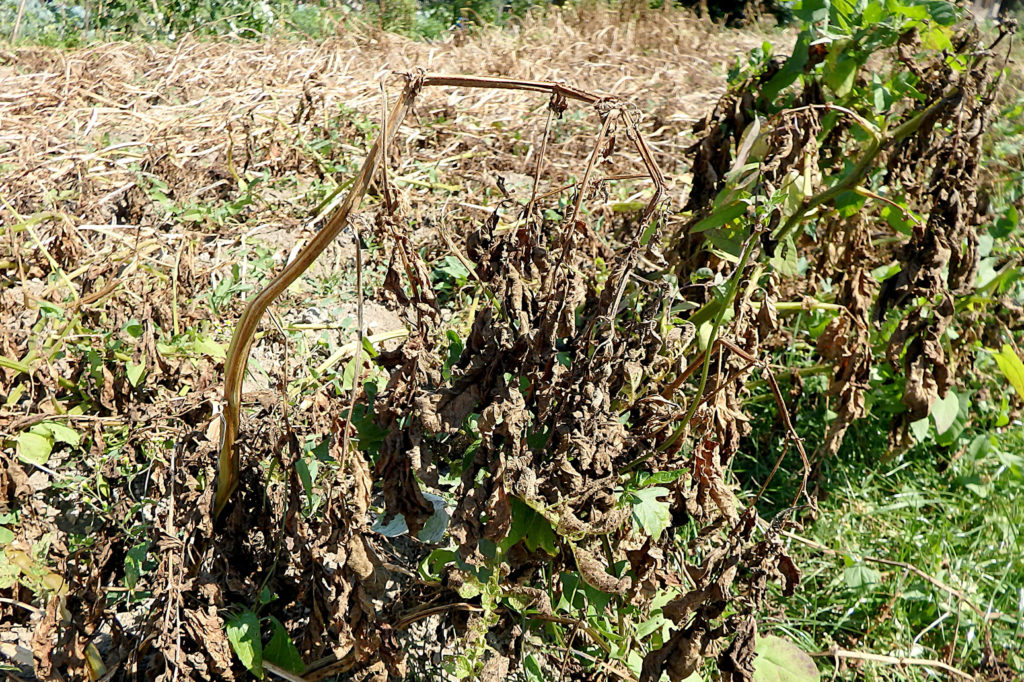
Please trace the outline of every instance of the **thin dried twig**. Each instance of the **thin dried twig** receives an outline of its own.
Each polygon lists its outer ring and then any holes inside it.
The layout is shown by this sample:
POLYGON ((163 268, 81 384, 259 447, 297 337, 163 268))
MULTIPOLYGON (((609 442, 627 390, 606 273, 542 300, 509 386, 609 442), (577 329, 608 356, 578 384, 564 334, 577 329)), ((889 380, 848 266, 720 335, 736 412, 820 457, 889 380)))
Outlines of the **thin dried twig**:
POLYGON ((938 669, 962 679, 975 680, 973 675, 938 660, 909 657, 900 657, 847 650, 836 647, 828 651, 809 653, 814 657, 826 657, 855 659, 891 665, 904 666, 920 666, 938 669))

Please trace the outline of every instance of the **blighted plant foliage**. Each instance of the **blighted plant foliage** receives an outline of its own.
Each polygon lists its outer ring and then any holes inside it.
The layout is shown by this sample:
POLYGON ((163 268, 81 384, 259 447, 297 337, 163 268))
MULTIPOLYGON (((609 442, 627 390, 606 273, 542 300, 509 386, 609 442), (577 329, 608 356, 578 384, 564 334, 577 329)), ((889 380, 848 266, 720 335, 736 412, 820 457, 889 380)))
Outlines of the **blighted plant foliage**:
MULTIPOLYGON (((495 679, 522 661, 526 644, 548 644, 563 677, 684 680, 712 659, 726 680, 752 680, 759 612, 773 581, 786 596, 798 586, 800 573, 778 539, 799 507, 814 506, 801 485, 790 509, 766 522, 750 500, 741 502, 725 472, 749 431, 743 399, 754 378, 771 386, 786 438, 776 457, 798 457, 806 480, 809 464, 765 355, 786 342, 775 303, 811 290, 830 277, 837 294, 817 350, 832 366, 838 416, 816 455, 834 454, 851 422, 863 415, 872 369, 887 361, 901 373, 907 414, 894 430, 897 441, 954 381, 956 348, 943 334, 974 275, 978 145, 994 92, 989 52, 934 7, 869 21, 870 6, 844 14, 825 9, 786 60, 759 51, 699 129, 692 155, 694 178, 680 234, 667 229, 673 207, 661 204, 662 176, 640 135, 634 107, 560 85, 412 74, 352 192, 375 185, 382 196, 371 234, 388 269, 383 291, 404 313, 412 333, 402 345, 359 367, 384 379, 356 389, 356 409, 342 410, 319 392, 305 406, 312 431, 336 436, 318 457, 332 465, 315 514, 310 512, 315 480, 306 455, 273 397, 231 436, 222 452, 218 505, 212 481, 215 430, 183 434, 167 466, 169 512, 152 540, 147 619, 130 641, 106 615, 103 588, 124 567, 143 563, 135 549, 110 540, 84 576, 68 575, 75 588, 64 612, 53 598, 39 630, 41 676, 59 669, 81 676, 102 674, 92 641, 102 621, 114 630, 110 665, 165 679, 237 678, 265 660, 312 680, 338 674, 361 680, 402 679, 409 665, 399 634, 424 617, 440 618, 439 631, 459 649, 444 662, 453 677, 495 679), (388 144, 423 86, 532 87, 550 95, 546 143, 552 119, 582 101, 601 126, 559 204, 537 191, 548 181, 539 171, 529 200, 511 194, 463 236, 438 227, 435 242, 464 269, 472 303, 465 315, 443 316, 428 263, 407 234, 411 208, 388 180, 388 144), (370 525, 375 489, 416 534, 436 512, 424 493, 444 487, 454 500, 446 545, 424 548, 416 575, 370 525), (621 171, 612 161, 615 148, 629 148, 649 186, 647 207, 620 232, 605 229, 586 208, 621 171), (882 223, 902 244, 882 256, 870 241, 882 223), (892 74, 868 73, 863 65, 880 55, 894 57, 892 74), (879 287, 870 272, 892 256, 899 264, 879 287), (701 267, 719 276, 713 286, 691 286, 701 267), (797 255, 806 258, 816 277, 798 277, 797 255), (258 466, 269 448, 276 453, 267 470, 258 466)), ((239 382, 248 348, 244 333, 227 363, 239 382)), ((254 332, 262 310, 243 318, 254 332)), ((327 236, 302 252, 315 256, 327 236)), ((335 237, 344 219, 322 230, 335 237)), ((3 487, 28 486, 16 477, 3 487)))
MULTIPOLYGON (((798 572, 771 534, 755 540, 757 514, 740 508, 723 478, 722 449, 738 446, 737 413, 711 393, 695 415, 693 456, 687 456, 675 428, 686 412, 684 399, 662 389, 655 377, 674 379, 685 369, 684 352, 694 335, 669 323, 673 280, 639 272, 664 261, 653 240, 661 177, 637 131, 630 107, 600 99, 593 105, 603 124, 569 209, 559 221, 545 220, 537 203, 506 201, 465 240, 465 257, 483 294, 466 339, 440 328, 425 264, 401 243, 399 215, 381 214, 376 238, 394 248, 386 284, 416 330, 398 350, 381 354, 376 362, 391 373, 387 386, 374 400, 377 427, 387 432, 377 454, 376 477, 382 482, 389 514, 401 514, 413 533, 422 528, 434 510, 421 494, 420 481, 435 488, 441 476, 459 475, 450 532, 456 548, 428 561, 448 601, 481 596, 483 611, 469 618, 465 651, 451 666, 461 678, 499 669, 498 654, 484 643, 487 630, 504 632, 505 657, 517 648, 517 612, 537 620, 558 619, 551 605, 568 586, 551 582, 551 575, 574 575, 622 608, 634 605, 643 614, 651 597, 671 587, 691 586, 663 608, 671 620, 683 626, 643 662, 642 678, 656 679, 664 667, 677 680, 691 675, 724 635, 738 630, 742 636, 722 654, 720 667, 750 676, 755 625, 752 616, 770 578, 782 578, 787 592, 798 582, 798 572), (607 278, 598 278, 592 266, 596 254, 608 254, 582 209, 591 192, 587 181, 618 135, 633 143, 657 189, 643 218, 609 259, 607 278), (655 503, 684 527, 691 518, 703 540, 695 545, 684 583, 666 559, 674 552, 676 533, 631 521, 634 511, 628 500, 652 493, 669 501, 655 503), (643 490, 629 471, 640 463, 657 477, 666 487, 643 490), (513 224, 499 229, 501 218, 513 224)), ((567 103, 555 93, 549 107, 560 116, 567 103)), ((757 330, 746 335, 756 346, 757 330)))
MULTIPOLYGON (((697 130, 689 220, 672 250, 673 268, 667 268, 642 227, 616 253, 607 282, 587 275, 596 247, 588 248, 589 226, 575 218, 549 225, 516 204, 515 229, 497 232, 498 214, 466 238, 466 251, 487 299, 450 365, 435 349, 441 338, 426 324, 399 350, 380 359, 392 373, 388 389, 377 397, 378 426, 389 430, 378 463, 392 513, 401 513, 415 530, 432 514, 417 481, 436 486, 440 474, 459 473, 452 524, 456 552, 433 564, 442 585, 464 597, 491 594, 468 627, 469 652, 454 670, 465 677, 490 668, 483 632, 508 631, 515 651, 515 611, 543 620, 554 616, 550 607, 562 587, 549 577, 574 573, 626 610, 669 588, 679 591, 661 610, 674 627, 644 655, 638 678, 684 680, 711 656, 726 679, 749 680, 753 674, 756 615, 771 579, 792 592, 800 575, 776 538, 789 513, 768 525, 738 503, 722 474, 747 431, 741 396, 762 349, 786 342, 775 323, 774 300, 789 293, 797 253, 813 260, 814 284, 831 279, 838 311, 818 339, 818 353, 834 366, 829 392, 837 398, 837 415, 815 457, 834 455, 851 423, 864 415, 872 368, 884 359, 902 380, 905 411, 891 428, 894 446, 906 441, 909 423, 926 417, 954 380, 957 347, 945 338, 959 298, 974 291, 979 211, 975 186, 982 141, 999 81, 974 26, 958 26, 944 8, 917 5, 879 22, 864 18, 871 8, 830 17, 847 35, 831 37, 821 24, 800 36, 793 55, 783 61, 764 54, 736 76, 734 86, 697 130), (675 528, 667 532, 630 522, 637 470, 658 478, 675 528), (726 285, 708 292, 688 321, 673 315, 679 291, 670 272, 687 279, 700 266, 720 272, 726 285), (879 263, 870 230, 881 219, 906 240, 891 253, 896 265, 877 287, 870 273, 879 263), (862 66, 879 53, 891 57, 892 73, 868 75, 862 66), (680 365, 695 326, 707 351, 680 365), (702 369, 697 393, 683 397, 683 379, 702 369), (533 531, 517 530, 515 515, 534 513, 533 531), (686 527, 695 537, 680 555, 686 527), (921 34, 934 49, 923 52, 921 34)), ((390 278, 397 298, 430 286, 390 278)), ((785 422, 789 420, 775 381, 766 370, 785 422)))
MULTIPOLYGON (((749 234, 732 216, 747 211, 770 210, 769 227, 760 237, 764 254, 784 278, 796 275, 796 254, 807 254, 807 272, 798 280, 817 288, 827 281, 843 314, 834 316, 816 342, 819 355, 834 366, 828 391, 837 414, 815 458, 836 454, 851 423, 867 414, 865 400, 873 367, 884 357, 901 383, 905 411, 892 423, 891 441, 896 448, 909 446, 908 424, 924 419, 954 382, 958 350, 979 339, 974 334, 945 336, 956 312, 967 312, 967 296, 976 292, 978 230, 985 217, 977 197, 977 176, 983 136, 990 122, 999 79, 992 51, 1015 26, 1008 22, 993 46, 982 46, 976 25, 955 25, 955 17, 944 10, 919 21, 921 6, 916 4, 881 22, 857 22, 832 8, 832 24, 847 28, 849 36, 831 37, 827 28, 802 34, 791 57, 783 61, 763 52, 734 77, 738 81, 696 131, 694 179, 687 206, 695 212, 675 250, 681 273, 706 263, 721 269, 730 259, 729 248, 749 234), (888 56, 889 73, 869 73, 864 64, 880 53, 888 56), (889 274, 877 285, 871 271, 892 259, 889 274), (889 251, 872 242, 890 233, 899 245, 889 251), (787 205, 761 208, 758 196, 779 197, 787 205), (713 244, 718 256, 707 254, 693 228, 713 244), (946 49, 922 52, 922 33, 927 43, 946 49)), ((822 13, 805 2, 802 11, 809 19, 822 13)), ((785 280, 769 293, 791 294, 785 280)))
MULTIPOLYGON (((660 626, 650 642, 665 645, 644 658, 630 645, 616 655, 653 680, 664 667, 679 679, 689 676, 729 633, 742 632, 721 655, 720 668, 750 677, 756 628, 753 616, 771 578, 781 579, 788 594, 800 578, 777 539, 778 525, 756 538, 759 518, 753 508, 741 509, 724 478, 723 463, 738 446, 743 418, 728 402, 754 365, 764 318, 736 330, 748 347, 738 351, 746 363, 729 363, 727 385, 687 404, 678 386, 700 361, 688 363, 684 354, 693 339, 693 325, 674 326, 669 317, 677 293, 657 245, 664 183, 629 105, 553 84, 412 74, 343 206, 326 227, 247 308, 226 358, 228 410, 215 509, 230 508, 226 521, 233 528, 260 505, 235 447, 238 376, 261 311, 339 230, 375 173, 384 193, 374 237, 390 251, 385 290, 405 311, 412 333, 400 347, 375 358, 390 378, 373 400, 373 427, 385 437, 362 453, 347 449, 350 415, 336 425, 343 434, 335 460, 353 467, 354 490, 335 489, 319 521, 304 521, 286 509, 303 541, 289 553, 301 557, 292 605, 310 614, 294 639, 306 656, 335 651, 319 672, 356 668, 403 676, 402 652, 385 636, 394 626, 372 607, 386 573, 367 533, 370 481, 363 456, 372 455, 389 516, 401 515, 412 533, 420 532, 434 512, 422 490, 458 475, 450 533, 454 550, 437 550, 426 558, 423 598, 456 616, 463 599, 481 600, 465 625, 464 650, 447 665, 460 679, 504 669, 525 635, 518 621, 575 624, 588 614, 576 607, 553 609, 576 579, 606 602, 589 616, 599 619, 628 610, 646 621, 654 595, 666 596, 663 612, 680 627, 666 639, 660 626), (479 286, 479 304, 466 338, 443 326, 426 265, 405 240, 402 209, 387 181, 388 145, 421 87, 468 86, 549 91, 551 100, 531 197, 522 204, 509 197, 458 246, 442 229, 441 236, 479 286), (537 186, 553 115, 562 116, 571 98, 593 106, 601 123, 581 177, 560 215, 543 209, 537 186), (621 176, 603 169, 619 139, 632 148, 653 187, 645 211, 619 238, 621 247, 610 250, 590 223, 586 205, 595 187, 621 176), (681 580, 672 523, 696 536, 681 580), (242 500, 232 508, 224 504, 241 479, 242 500), (591 267, 599 254, 608 260, 604 277, 591 267), (500 654, 489 642, 499 632, 500 654)), ((261 565, 272 557, 266 530, 260 543, 250 531, 244 550, 261 565)), ((592 627, 583 626, 591 645, 610 646, 592 627)), ((297 481, 287 508, 296 509, 297 481)))

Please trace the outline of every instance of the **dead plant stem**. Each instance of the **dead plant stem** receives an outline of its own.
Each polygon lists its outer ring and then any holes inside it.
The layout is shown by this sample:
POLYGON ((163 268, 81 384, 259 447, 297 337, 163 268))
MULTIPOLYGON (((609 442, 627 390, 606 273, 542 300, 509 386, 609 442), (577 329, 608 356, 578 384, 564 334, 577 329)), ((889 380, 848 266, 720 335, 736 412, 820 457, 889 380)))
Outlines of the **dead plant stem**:
POLYGON ((827 651, 811 653, 812 657, 826 657, 854 659, 897 666, 918 666, 934 668, 945 672, 956 677, 967 680, 976 680, 973 675, 941 661, 930 659, 892 656, 846 650, 837 647, 827 651))
MULTIPOLYGON (((904 562, 863 555, 859 558, 866 562, 880 564, 904 569, 912 573, 941 590, 955 597, 966 605, 985 621, 996 619, 1003 614, 997 613, 987 613, 974 603, 961 591, 928 574, 914 565, 904 562)), ((844 556, 847 554, 790 531, 781 530, 782 535, 816 550, 835 556, 844 556)))

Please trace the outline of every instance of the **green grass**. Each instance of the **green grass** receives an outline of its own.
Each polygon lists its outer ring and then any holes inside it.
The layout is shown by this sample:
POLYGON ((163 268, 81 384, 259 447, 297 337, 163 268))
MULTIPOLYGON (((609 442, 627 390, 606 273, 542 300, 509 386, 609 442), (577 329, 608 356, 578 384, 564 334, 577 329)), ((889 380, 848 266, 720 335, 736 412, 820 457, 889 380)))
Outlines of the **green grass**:
MULTIPOLYGON (((959 451, 920 445, 887 463, 879 459, 885 451, 885 433, 876 422, 853 429, 838 457, 824 464, 821 481, 823 492, 816 520, 807 521, 799 535, 809 542, 789 540, 790 552, 803 573, 803 584, 793 597, 777 599, 775 615, 765 620, 763 630, 790 637, 809 651, 829 651, 833 646, 867 653, 947 661, 961 669, 974 671, 982 664, 988 640, 996 658, 1015 670, 1024 669, 1024 661, 1019 640, 1024 612, 1024 560, 1019 529, 1024 527, 1024 429, 1018 424, 998 434, 977 436, 959 451), (905 567, 876 562, 870 558, 907 564, 962 594, 982 612, 984 618, 963 600, 905 567)), ((926 666, 900 666, 847 660, 835 680, 935 680, 935 670, 926 666)), ((799 471, 784 468, 762 502, 764 514, 790 504, 799 471)), ((733 466, 738 477, 762 480, 773 461, 754 445, 733 466)), ((824 677, 831 676, 832 657, 817 659, 824 677)), ((754 432, 772 426, 762 422, 754 432)))

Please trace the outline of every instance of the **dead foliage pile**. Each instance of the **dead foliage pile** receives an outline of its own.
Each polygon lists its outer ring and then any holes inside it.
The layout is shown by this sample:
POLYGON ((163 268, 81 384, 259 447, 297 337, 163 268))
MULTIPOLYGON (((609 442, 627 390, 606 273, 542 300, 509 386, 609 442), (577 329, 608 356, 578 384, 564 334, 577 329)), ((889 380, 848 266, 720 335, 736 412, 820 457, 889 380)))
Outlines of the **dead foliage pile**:
MULTIPOLYGON (((558 79, 638 101, 651 113, 642 124, 651 152, 667 169, 675 168, 680 134, 722 85, 714 66, 759 40, 737 31, 726 44, 713 30, 676 13, 670 22, 655 14, 625 21, 615 10, 591 6, 528 19, 513 31, 483 30, 428 45, 385 34, 352 32, 317 45, 287 42, 229 44, 184 40, 172 46, 118 43, 72 50, 12 47, 0 51, 0 213, 3 225, 0 355, 15 362, 0 365, 3 514, 18 514, 18 535, 9 546, 24 567, 20 578, 4 589, 5 653, 46 676, 132 675, 230 679, 239 670, 224 634, 225 607, 250 601, 271 578, 284 610, 276 610, 308 660, 333 656, 342 668, 397 670, 402 658, 390 628, 419 596, 410 592, 386 617, 375 614, 388 579, 377 558, 394 552, 365 530, 369 491, 366 464, 354 450, 316 525, 296 515, 295 441, 306 434, 341 432, 340 413, 347 403, 322 388, 303 402, 301 414, 287 415, 275 390, 277 372, 245 395, 249 405, 263 405, 246 424, 246 462, 276 457, 288 480, 246 478, 239 506, 248 511, 215 534, 208 511, 213 488, 219 385, 226 330, 247 290, 267 277, 235 259, 238 249, 255 243, 268 249, 271 268, 287 259, 332 208, 327 198, 368 144, 382 99, 365 85, 409 67, 558 79), (76 443, 54 441, 47 459, 32 465, 18 460, 20 438, 41 424, 67 424, 76 443), (210 293, 229 281, 236 266, 238 291, 214 307, 210 293), (316 222, 307 218, 322 198, 316 222)), ((519 91, 492 91, 483 97, 453 90, 424 93, 412 124, 393 141, 399 160, 391 178, 414 212, 424 212, 416 197, 431 192, 421 162, 438 163, 462 184, 466 204, 501 173, 531 175, 541 130, 523 113, 545 104, 519 91)), ((544 174, 566 180, 592 136, 586 128, 557 122, 544 174)), ((255 349, 287 369, 287 343, 271 332, 255 349)), ((281 301, 273 310, 286 321, 303 296, 281 301)), ((347 245, 326 254, 337 265, 352 267, 347 245)), ((583 245, 610 255, 591 233, 583 245)), ((476 223, 486 212, 465 208, 476 223)), ((582 258, 573 246, 566 265, 582 258)), ((607 471, 606 452, 594 464, 607 471)), ((547 237, 533 236, 538 253, 547 237)))
MULTIPOLYGON (((325 43, 111 45, 70 52, 22 49, 4 53, 0 163, 16 168, 0 185, 9 254, 0 257, 5 450, 0 468, 1 514, 19 514, 19 533, 3 551, 21 562, 0 609, 30 641, 37 676, 232 679, 246 674, 224 624, 251 607, 284 638, 270 640, 305 662, 304 679, 400 680, 409 673, 409 629, 429 618, 460 676, 500 680, 525 650, 529 623, 568 628, 593 651, 605 641, 578 613, 556 613, 551 599, 568 575, 646 616, 655 593, 675 595, 662 608, 668 635, 642 659, 638 675, 611 662, 597 665, 605 677, 684 680, 711 656, 729 680, 751 680, 758 613, 772 582, 791 594, 801 575, 778 539, 804 505, 810 465, 764 353, 787 342, 772 304, 791 293, 780 277, 760 278, 755 252, 773 253, 781 214, 759 214, 736 267, 708 252, 689 230, 707 215, 739 157, 759 83, 725 93, 689 139, 683 129, 720 93, 703 86, 723 41, 691 22, 647 12, 625 22, 610 9, 586 6, 527 20, 515 31, 456 35, 444 44, 420 44, 381 34, 350 34, 325 43), (259 392, 237 387, 249 410, 225 449, 237 492, 221 517, 213 512, 222 403, 219 388, 228 329, 250 289, 263 288, 278 265, 306 259, 299 226, 336 228, 346 243, 327 246, 322 255, 356 270, 352 376, 322 373, 292 402, 288 325, 317 292, 313 284, 277 303, 253 354, 281 360, 259 392), (739 500, 724 472, 750 429, 741 399, 754 374, 770 385, 784 430, 779 458, 799 455, 802 479, 790 508, 768 522, 739 500), (330 218, 386 104, 364 87, 398 69, 403 91, 355 186, 376 205, 346 226, 330 218), (364 355, 364 275, 381 274, 374 299, 403 319, 405 341, 364 355), (452 550, 384 537, 371 523, 401 517, 414 535, 438 514, 430 490, 449 494, 452 550), (712 288, 685 286, 698 267, 722 275, 729 293, 703 351, 680 311, 708 310, 712 288), (463 267, 469 278, 454 313, 430 268, 442 258, 463 267), (694 216, 664 255, 657 247, 672 227, 665 207, 685 205, 694 216), (624 500, 654 497, 669 511, 664 523, 640 519, 624 500), (435 77, 420 69, 539 79, 531 82, 435 77), (236 254, 254 241, 267 249, 262 272, 236 254), (50 441, 46 458, 26 462, 27 433, 50 441), (688 202, 672 172, 693 167, 688 202), (313 435, 327 436, 320 452, 306 448, 313 435)), ((844 311, 820 341, 820 354, 834 365, 839 415, 818 454, 835 453, 849 423, 863 415, 864 388, 873 360, 866 329, 890 308, 907 308, 888 359, 908 376, 904 398, 912 419, 942 394, 955 367, 935 341, 952 315, 943 305, 917 309, 917 300, 950 298, 973 274, 978 142, 990 104, 990 74, 982 63, 964 73, 907 60, 936 84, 928 120, 882 149, 885 172, 917 191, 914 211, 931 215, 896 254, 903 268, 876 293, 865 273, 872 263, 857 214, 829 225, 829 238, 798 246, 833 274, 844 311)), ((793 170, 810 176, 824 158, 839 164, 853 137, 847 121, 819 148, 821 86, 802 91, 799 113, 767 123, 757 182, 776 189, 793 170)), ((564 676, 593 675, 573 655, 553 662, 564 676)))
MULTIPOLYGON (((389 116, 400 121, 424 86, 466 86, 550 91, 549 111, 529 197, 518 200, 497 180, 505 199, 469 233, 456 240, 439 225, 440 239, 479 284, 481 297, 464 340, 442 321, 427 264, 408 243, 408 209, 392 196, 387 171, 394 119, 376 144, 351 191, 364 191, 366 174, 376 172, 383 201, 373 227, 388 262, 383 295, 403 309, 411 334, 399 348, 378 355, 376 365, 387 372, 386 386, 372 399, 372 425, 382 437, 371 446, 357 427, 360 450, 347 447, 351 417, 345 416, 335 458, 351 488, 337 487, 316 525, 298 516, 300 483, 292 466, 289 502, 261 521, 295 520, 294 564, 267 577, 275 593, 294 595, 285 624, 305 659, 333 650, 311 672, 342 670, 402 678, 407 669, 393 632, 427 614, 444 614, 443 625, 459 634, 461 674, 496 679, 506 673, 525 637, 518 613, 496 603, 511 594, 538 620, 566 618, 552 611, 550 575, 574 571, 586 585, 648 610, 651 596, 666 588, 687 587, 664 610, 679 627, 666 644, 643 659, 641 679, 687 678, 707 656, 718 655, 720 667, 747 679, 752 671, 756 611, 774 578, 790 593, 800 576, 777 538, 785 518, 760 538, 754 508, 742 508, 726 483, 723 465, 739 445, 743 416, 726 399, 732 392, 711 391, 688 410, 678 385, 692 370, 684 354, 694 336, 667 324, 675 294, 669 281, 650 281, 640 273, 667 265, 655 245, 665 181, 638 127, 635 109, 626 103, 551 84, 437 76, 415 73, 389 116), (422 491, 439 488, 441 477, 456 478, 450 533, 456 549, 449 559, 426 557, 437 579, 414 581, 385 609, 388 569, 366 515, 375 483, 382 489, 387 518, 400 517, 417 534, 437 512, 422 491), (591 104, 601 123, 577 182, 555 189, 541 174, 553 117, 564 115, 568 98, 591 104), (636 527, 617 492, 622 475, 640 466, 665 475, 666 487, 651 491, 669 498, 667 509, 678 526, 696 525, 691 558, 675 566, 674 534, 636 527), (601 233, 587 203, 607 182, 645 177, 652 182, 641 217, 618 231, 601 233), (466 620, 460 609, 473 596, 482 599, 466 620), (570 192, 561 213, 550 206, 562 192, 570 192), (603 276, 591 267, 599 258, 608 265, 603 276), (724 649, 717 641, 738 633, 724 649)), ((256 462, 241 460, 226 440, 220 471, 241 470, 243 498, 227 511, 228 539, 253 528, 261 484, 252 478, 256 462)), ((250 559, 264 565, 277 553, 267 541, 274 528, 266 525, 250 559)), ((737 335, 756 346, 762 325, 737 325, 737 335)), ((732 371, 732 381, 741 384, 756 356, 740 350, 751 362, 732 371)), ((566 657, 562 670, 582 674, 579 664, 566 657)), ((228 364, 247 342, 235 336, 228 364)), ((222 475, 220 495, 236 486, 222 475)), ((295 260, 309 265, 306 249, 295 260)))

